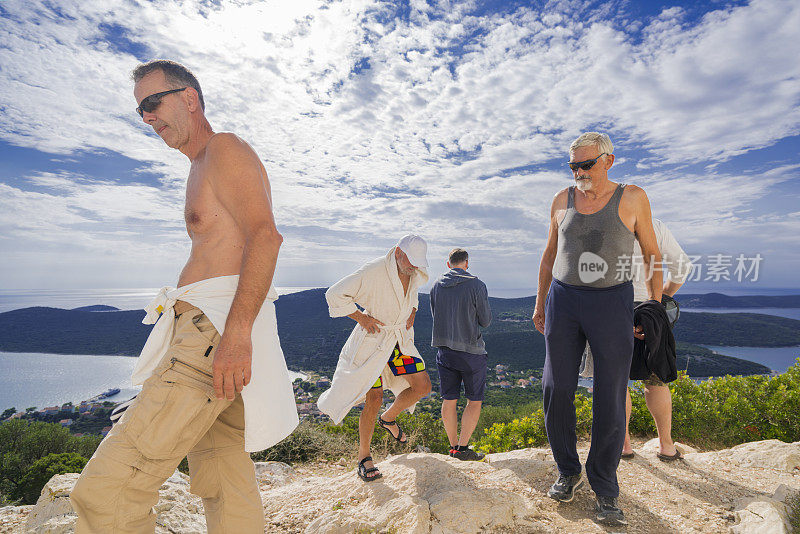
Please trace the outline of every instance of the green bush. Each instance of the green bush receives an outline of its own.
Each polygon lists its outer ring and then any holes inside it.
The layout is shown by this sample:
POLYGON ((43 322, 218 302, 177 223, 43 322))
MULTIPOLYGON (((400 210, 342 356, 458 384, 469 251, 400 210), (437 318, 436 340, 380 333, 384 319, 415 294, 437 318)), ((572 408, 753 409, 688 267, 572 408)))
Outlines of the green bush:
MULTIPOLYGON (((774 377, 756 375, 748 376, 727 376, 696 383, 683 372, 669 387, 672 395, 673 411, 672 435, 674 439, 705 448, 723 448, 746 442, 770 439, 792 442, 800 440, 800 365, 799 361, 782 374, 774 377)), ((483 452, 497 452, 533 446, 544 446, 547 442, 542 409, 537 409, 522 417, 518 417, 509 422, 496 422, 486 429, 477 444, 483 452)), ((645 403, 640 381, 631 389, 632 407, 629 429, 632 435, 651 436, 656 433, 655 425, 645 403)), ((589 438, 591 430, 591 399, 579 392, 575 397, 577 437, 589 438)))
POLYGON ((709 380, 696 384, 683 373, 670 386, 673 399, 673 435, 675 439, 706 447, 726 447, 745 442, 772 439, 790 442, 800 440, 800 374, 800 361, 776 377, 761 376, 727 376, 709 380))
MULTIPOLYGON (((499 422, 484 430, 484 435, 476 442, 476 447, 485 453, 499 452, 529 447, 539 447, 547 444, 547 437, 543 409, 539 408, 531 413, 531 415, 520 418, 516 418, 506 423, 499 422)), ((592 415, 592 400, 582 393, 578 393, 575 398, 576 424, 576 433, 579 438, 587 438, 591 435, 592 415)))
MULTIPOLYGON (((404 453, 414 449, 419 445, 429 448, 432 452, 447 453, 449 449, 449 442, 443 425, 439 417, 434 413, 416 412, 412 415, 404 412, 398 416, 397 420, 408 437, 408 445, 398 443, 382 428, 375 422, 371 443, 372 451, 375 455, 381 456, 404 453)), ((355 454, 359 438, 358 429, 359 415, 350 415, 345 418, 340 425, 322 425, 323 430, 327 433, 343 437, 352 449, 349 454, 355 454)))
POLYGON ((22 479, 11 498, 21 499, 25 504, 35 504, 44 486, 53 476, 68 473, 80 473, 88 460, 77 453, 71 452, 69 453, 50 454, 34 462, 22 479))
POLYGON ((544 420, 543 410, 539 409, 530 416, 514 419, 507 423, 496 423, 484 431, 485 435, 479 438, 476 443, 476 448, 487 453, 500 452, 517 449, 542 446, 547 442, 544 420))
POLYGON ((399 444, 382 428, 378 427, 375 433, 389 453, 399 453, 408 452, 410 446, 412 451, 419 445, 438 453, 447 454, 450 448, 449 441, 442 422, 440 418, 430 413, 417 413, 413 415, 403 412, 396 418, 408 437, 408 445, 399 444))
MULTIPOLYGON (((23 480, 36 461, 52 454, 75 453, 84 458, 90 458, 101 441, 101 436, 75 436, 59 424, 39 422, 30 422, 16 419, 0 423, 0 494, 9 499, 20 500, 22 493, 20 487, 23 480)), ((31 494, 38 495, 44 483, 40 487, 27 490, 31 494)))
POLYGON ((326 459, 333 460, 351 455, 353 450, 353 443, 342 435, 337 435, 326 431, 322 425, 304 419, 289 436, 277 444, 265 450, 251 455, 254 461, 278 461, 290 464, 300 463, 315 460, 326 459))

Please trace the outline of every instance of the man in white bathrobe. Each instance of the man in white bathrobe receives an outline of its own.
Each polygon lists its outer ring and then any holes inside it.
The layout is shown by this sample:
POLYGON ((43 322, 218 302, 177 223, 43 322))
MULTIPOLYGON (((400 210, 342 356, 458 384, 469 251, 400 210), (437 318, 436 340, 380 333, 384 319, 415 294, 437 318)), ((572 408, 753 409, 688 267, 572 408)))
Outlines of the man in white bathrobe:
POLYGON ((202 497, 209 533, 257 534, 265 531, 263 508, 250 452, 269 447, 289 434, 298 422, 293 392, 278 338, 273 300, 278 296, 271 284, 282 239, 272 215, 270 185, 263 165, 251 147, 233 133, 215 133, 204 115, 204 99, 197 79, 184 65, 160 59, 137 67, 132 74, 138 115, 170 147, 181 151, 191 162, 186 188, 185 223, 192 244, 190 256, 180 275, 177 288, 165 287, 147 308, 146 324, 156 322, 134 370, 133 383, 143 383, 143 389, 110 431, 84 469, 70 496, 78 517, 75 533, 154 533, 159 488, 188 454, 192 493, 202 497))
POLYGON ((338 424, 355 405, 363 401, 365 405, 359 420, 358 474, 364 481, 372 481, 382 476, 370 456, 370 445, 376 417, 382 403, 384 386, 391 389, 395 395, 394 403, 378 418, 378 422, 397 442, 406 443, 407 437, 395 419, 404 410, 413 411, 416 402, 430 393, 431 383, 424 362, 414 344, 413 324, 418 306, 418 289, 428 281, 426 256, 427 246, 423 238, 414 234, 404 236, 385 256, 375 259, 329 288, 326 295, 331 317, 348 316, 358 323, 342 349, 330 389, 324 392, 318 400, 318 407, 338 424))

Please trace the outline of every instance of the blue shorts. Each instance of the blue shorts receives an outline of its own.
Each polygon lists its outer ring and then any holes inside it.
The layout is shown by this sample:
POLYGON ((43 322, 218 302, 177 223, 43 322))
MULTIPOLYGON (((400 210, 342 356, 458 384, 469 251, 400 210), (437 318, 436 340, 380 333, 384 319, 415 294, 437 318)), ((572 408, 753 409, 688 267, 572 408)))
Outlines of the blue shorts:
POLYGON ((440 392, 444 400, 457 400, 460 395, 462 382, 466 398, 472 401, 483 401, 487 374, 487 354, 474 354, 453 350, 447 347, 439 347, 436 360, 440 381, 440 392))

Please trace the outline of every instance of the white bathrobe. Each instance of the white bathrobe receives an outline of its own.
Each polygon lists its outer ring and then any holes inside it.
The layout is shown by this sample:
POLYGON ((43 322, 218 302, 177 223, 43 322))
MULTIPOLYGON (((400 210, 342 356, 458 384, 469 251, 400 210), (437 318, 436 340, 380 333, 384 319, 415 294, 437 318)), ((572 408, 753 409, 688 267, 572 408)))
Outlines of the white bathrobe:
MULTIPOLYGON (((278 335, 274 302, 279 296, 272 286, 252 327, 252 349, 251 382, 241 391, 245 412, 245 451, 256 452, 272 446, 290 434, 299 422, 293 390, 278 335)), ((188 302, 203 311, 219 333, 223 335, 228 313, 237 289, 239 275, 213 277, 177 288, 164 287, 146 308, 147 314, 142 323, 155 324, 134 369, 132 380, 134 385, 142 384, 153 372, 168 350, 173 335, 175 314, 173 307, 177 300, 188 302)))
MULTIPOLYGON (((335 423, 340 423, 352 407, 360 403, 380 375, 384 385, 396 395, 410 386, 405 378, 393 375, 386 365, 396 344, 404 355, 421 357, 414 344, 414 328, 406 330, 406 323, 413 309, 418 309, 418 289, 428 281, 428 275, 423 269, 417 269, 409 282, 408 290, 405 294, 398 274, 393 248, 386 256, 373 260, 329 288, 326 295, 331 317, 341 317, 349 315, 358 310, 356 304, 364 308, 364 312, 385 324, 378 333, 370 334, 357 324, 342 349, 330 388, 321 395, 317 403, 320 410, 330 416, 335 423)), ((408 410, 413 413, 414 405, 408 410)))

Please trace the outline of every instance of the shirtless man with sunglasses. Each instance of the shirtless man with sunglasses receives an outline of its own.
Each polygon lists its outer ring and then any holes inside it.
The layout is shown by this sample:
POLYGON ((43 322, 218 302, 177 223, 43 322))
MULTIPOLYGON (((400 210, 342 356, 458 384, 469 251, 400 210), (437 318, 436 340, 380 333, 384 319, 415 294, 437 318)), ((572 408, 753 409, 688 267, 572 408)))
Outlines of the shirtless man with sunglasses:
POLYGON ((277 335, 273 301, 277 296, 271 284, 282 239, 273 219, 270 186, 264 167, 253 149, 233 133, 215 133, 205 117, 203 95, 196 77, 185 67, 171 61, 159 60, 137 66, 132 75, 138 115, 171 148, 181 151, 190 161, 184 216, 193 247, 175 288, 164 288, 147 310, 157 321, 134 371, 134 383, 143 383, 143 389, 97 449, 70 496, 79 517, 75 532, 154 532, 158 488, 188 454, 192 492, 203 498, 208 532, 263 533, 264 514, 253 465, 248 452, 266 448, 288 435, 297 423, 296 407, 277 335), (152 341, 159 331, 163 337, 152 341), (148 352, 150 346, 163 348, 148 352))

